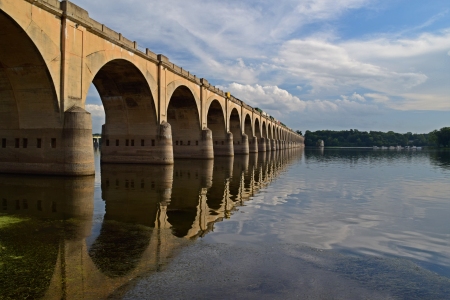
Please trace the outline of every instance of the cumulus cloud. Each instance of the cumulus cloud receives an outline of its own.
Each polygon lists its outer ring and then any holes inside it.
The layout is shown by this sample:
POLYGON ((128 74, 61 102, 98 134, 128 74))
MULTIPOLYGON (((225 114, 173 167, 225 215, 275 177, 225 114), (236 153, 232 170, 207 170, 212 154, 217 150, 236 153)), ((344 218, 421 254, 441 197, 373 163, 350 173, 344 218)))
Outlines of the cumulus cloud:
POLYGON ((369 98, 372 98, 374 102, 380 103, 384 103, 389 101, 389 97, 388 96, 375 93, 366 93, 365 96, 369 98))
POLYGON ((358 95, 355 91, 351 96, 341 95, 341 98, 344 100, 350 100, 348 99, 362 102, 364 102, 367 100, 364 97, 359 94, 358 95))
POLYGON ((275 2, 257 0, 241 1, 234 0, 224 1, 215 0, 199 2, 172 0, 161 1, 151 0, 147 1, 137 0, 121 1, 99 0, 95 1, 75 0, 76 4, 88 10, 91 17, 158 53, 166 54, 172 61, 200 77, 205 77, 214 85, 227 86, 230 91, 253 106, 262 106, 276 114, 296 112, 304 118, 322 118, 325 125, 329 120, 347 116, 339 122, 349 122, 352 113, 358 116, 378 113, 385 108, 396 110, 450 110, 448 98, 450 91, 450 73, 447 69, 450 44, 450 29, 446 28, 425 32, 433 24, 445 19, 445 14, 439 14, 428 19, 425 23, 413 24, 406 28, 391 28, 389 32, 372 32, 368 35, 356 33, 349 40, 339 34, 342 18, 361 9, 372 9, 371 13, 378 14, 380 1, 374 0, 290 0, 275 2))
POLYGON ((373 90, 390 92, 395 91, 402 91, 414 86, 418 85, 426 81, 427 76, 423 74, 411 72, 400 72, 372 63, 359 60, 348 52, 346 48, 338 44, 334 44, 325 40, 320 40, 312 38, 301 40, 291 40, 285 43, 282 47, 278 57, 275 60, 278 66, 286 71, 288 75, 294 76, 303 80, 307 79, 309 83, 313 88, 313 93, 318 93, 323 90, 332 90, 334 93, 343 87, 360 87, 373 90))
POLYGON ((102 126, 105 122, 105 114, 104 109, 102 105, 92 104, 85 104, 85 109, 91 113, 92 119, 92 126, 93 132, 98 133, 100 133, 102 129, 102 126))
POLYGON ((298 97, 294 96, 287 91, 275 86, 262 86, 258 84, 252 85, 244 85, 237 83, 233 83, 225 87, 220 87, 223 89, 228 90, 234 95, 243 100, 247 103, 255 107, 263 108, 269 110, 277 110, 285 112, 292 111, 303 111, 306 107, 305 102, 300 100, 298 97))
POLYGON ((252 85, 245 85, 233 83, 225 87, 220 88, 230 91, 234 95, 255 107, 258 107, 276 116, 286 116, 291 113, 307 115, 311 115, 325 117, 330 114, 342 116, 346 114, 353 114, 364 115, 377 113, 378 109, 377 105, 365 103, 365 98, 355 92, 349 96, 342 96, 341 99, 337 99, 332 101, 328 100, 320 100, 318 99, 306 101, 302 100, 298 97, 293 95, 287 91, 276 86, 262 86, 258 84, 252 85))
POLYGON ((450 96, 445 95, 433 94, 403 94, 401 100, 397 102, 391 103, 387 103, 388 106, 393 109, 406 111, 409 110, 419 110, 442 111, 450 111, 450 96))
POLYGON ((344 42, 340 45, 347 50, 352 56, 357 58, 371 61, 383 58, 389 59, 404 58, 411 58, 432 53, 445 52, 450 46, 450 29, 446 29, 439 33, 424 33, 412 38, 404 38, 393 36, 387 36, 365 40, 353 40, 344 42), (364 52, 360 50, 364 48, 364 52))
POLYGON ((105 115, 104 109, 102 105, 90 104, 86 104, 85 109, 90 112, 93 117, 104 117, 105 115))

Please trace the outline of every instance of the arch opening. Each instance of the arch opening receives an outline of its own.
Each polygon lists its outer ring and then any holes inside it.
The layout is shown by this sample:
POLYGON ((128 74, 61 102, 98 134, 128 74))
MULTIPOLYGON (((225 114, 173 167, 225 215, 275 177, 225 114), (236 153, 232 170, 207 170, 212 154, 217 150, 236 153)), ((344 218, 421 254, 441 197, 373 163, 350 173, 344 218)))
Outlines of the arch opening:
POLYGON ((236 145, 240 145, 242 141, 242 135, 240 117, 237 110, 234 107, 233 109, 230 116, 230 131, 233 135, 233 144, 236 145))
POLYGON ((96 74, 89 91, 86 103, 86 109, 92 113, 94 133, 98 131, 100 122, 104 119, 104 123, 101 128, 102 137, 101 144, 101 156, 103 162, 118 163, 154 163, 150 153, 156 151, 158 136, 157 114, 153 96, 146 78, 134 64, 124 59, 115 59, 105 64, 96 74), (93 88, 97 91, 97 96, 93 88))
POLYGON ((202 134, 197 106, 194 96, 187 86, 179 86, 172 95, 167 110, 167 120, 172 128, 172 135, 173 153, 175 158, 189 158, 197 155, 201 151, 202 141, 202 134))
MULTIPOLYGON (((0 130, 28 130, 48 128, 61 128, 62 124, 60 119, 58 99, 54 84, 48 68, 44 59, 32 40, 24 30, 9 16, 0 10, 0 25, 2 29, 2 36, 0 43, 0 130)), ((22 136, 27 133, 21 132, 22 136)))
POLYGON ((256 119, 255 122, 255 136, 259 139, 257 140, 261 139, 262 135, 261 136, 260 124, 259 119, 256 119))
POLYGON ((268 139, 268 136, 266 123, 267 122, 263 121, 262 126, 262 134, 264 138, 268 139))
POLYGON ((0 171, 11 173, 65 173, 64 150, 62 139, 63 118, 61 118, 58 97, 54 82, 49 69, 42 54, 26 31, 14 20, 4 12, 0 10, 0 24, 2 31, 0 42, 0 138, 2 142, 0 149, 0 171), (53 164, 53 168, 48 168, 48 164, 53 164))
POLYGON ((251 119, 249 115, 247 114, 245 118, 244 126, 244 130, 245 134, 249 137, 250 140, 253 136, 253 132, 251 119))
POLYGON ((207 117, 207 125, 212 133, 214 156, 232 155, 232 149, 230 149, 229 140, 227 138, 227 134, 224 116, 224 113, 222 107, 218 101, 214 100, 211 104, 208 110, 207 117))

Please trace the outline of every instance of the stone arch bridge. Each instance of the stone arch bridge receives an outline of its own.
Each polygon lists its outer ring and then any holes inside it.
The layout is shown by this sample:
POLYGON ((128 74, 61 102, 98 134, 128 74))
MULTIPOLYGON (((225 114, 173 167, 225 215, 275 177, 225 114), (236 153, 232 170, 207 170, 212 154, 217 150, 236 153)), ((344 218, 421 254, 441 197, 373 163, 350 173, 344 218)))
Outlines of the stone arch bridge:
POLYGON ((170 62, 167 57, 139 48, 137 44, 89 17, 88 12, 68 1, 48 0, 0 0, 0 172, 77 175, 89 175, 94 173, 91 115, 84 109, 89 87, 93 82, 104 105, 106 120, 102 130, 102 162, 172 164, 175 158, 198 158, 209 159, 215 156, 227 156, 302 147, 304 138, 273 118, 209 84, 207 80, 196 76, 170 62))

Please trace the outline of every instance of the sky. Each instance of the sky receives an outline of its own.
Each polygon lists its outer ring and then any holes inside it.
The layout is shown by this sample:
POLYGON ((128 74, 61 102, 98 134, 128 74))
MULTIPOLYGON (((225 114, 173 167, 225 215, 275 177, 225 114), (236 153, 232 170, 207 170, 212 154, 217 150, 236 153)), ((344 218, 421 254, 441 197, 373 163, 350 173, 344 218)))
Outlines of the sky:
MULTIPOLYGON (((344 130, 348 129, 424 133, 450 125, 450 0, 290 0, 277 1, 261 0, 207 0, 203 1, 159 0, 125 0, 121 1, 101 0, 76 0, 72 1, 89 12, 90 17, 121 33, 129 39, 137 41, 140 47, 168 57, 172 62, 251 105, 262 109, 295 130, 344 130)), ((103 107, 95 87, 91 85, 86 106, 93 116, 93 130, 98 133, 104 121, 103 107)))

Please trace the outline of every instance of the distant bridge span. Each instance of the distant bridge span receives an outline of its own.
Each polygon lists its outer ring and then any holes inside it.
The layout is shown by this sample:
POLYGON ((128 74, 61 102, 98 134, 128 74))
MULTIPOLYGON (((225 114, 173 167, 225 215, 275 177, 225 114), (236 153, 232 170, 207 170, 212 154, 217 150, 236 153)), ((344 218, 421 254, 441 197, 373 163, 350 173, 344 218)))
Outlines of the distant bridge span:
POLYGON ((206 79, 200 78, 173 64, 163 55, 157 55, 149 50, 140 51, 136 43, 90 18, 87 11, 67 1, 49 0, 0 0, 0 139, 0 172, 77 175, 87 175, 95 173, 92 143, 92 123, 90 114, 84 109, 89 88, 92 82, 99 93, 105 110, 106 120, 102 130, 102 162, 137 163, 172 164, 175 158, 195 158, 210 159, 216 156, 229 156, 291 148, 304 147, 304 138, 276 120, 253 108, 236 98, 210 85, 206 79))

